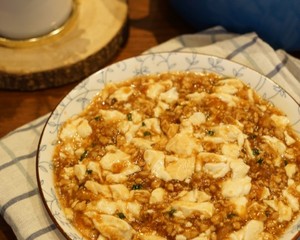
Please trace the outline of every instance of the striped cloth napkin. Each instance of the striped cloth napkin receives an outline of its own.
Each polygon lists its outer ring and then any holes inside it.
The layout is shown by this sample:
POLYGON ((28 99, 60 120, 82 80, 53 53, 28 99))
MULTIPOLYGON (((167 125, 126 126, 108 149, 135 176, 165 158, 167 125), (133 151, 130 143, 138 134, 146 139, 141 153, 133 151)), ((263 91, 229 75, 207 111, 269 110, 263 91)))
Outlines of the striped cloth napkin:
MULTIPOLYGON (((39 138, 44 125, 50 115, 48 114, 11 132, 0 140, 0 177, 1 181, 0 188, 0 213, 11 227, 18 239, 24 239, 28 240, 39 239, 51 240, 64 239, 63 235, 59 231, 48 215, 44 207, 37 188, 35 167, 36 163, 36 155, 39 138)), ((206 54, 214 55, 235 61, 250 67, 267 76, 283 87, 300 103, 300 61, 281 50, 274 51, 270 46, 263 41, 254 33, 239 35, 228 32, 219 26, 196 34, 183 35, 170 40, 147 51, 146 53, 173 51, 196 52, 206 54)))

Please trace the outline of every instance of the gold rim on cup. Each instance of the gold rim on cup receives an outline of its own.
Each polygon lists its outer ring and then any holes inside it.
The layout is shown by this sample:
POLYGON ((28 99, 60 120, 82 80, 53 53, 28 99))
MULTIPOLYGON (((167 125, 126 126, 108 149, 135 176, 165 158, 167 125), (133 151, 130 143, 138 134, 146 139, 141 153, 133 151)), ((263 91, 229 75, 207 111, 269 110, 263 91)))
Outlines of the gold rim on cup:
POLYGON ((36 37, 25 39, 19 39, 21 40, 12 39, 0 36, 0 46, 2 46, 10 48, 21 48, 30 47, 39 44, 44 43, 59 37, 61 36, 71 28, 75 22, 76 19, 78 15, 78 0, 73 0, 72 9, 69 16, 68 17, 64 23, 59 27, 44 35, 38 36, 40 37, 36 37))

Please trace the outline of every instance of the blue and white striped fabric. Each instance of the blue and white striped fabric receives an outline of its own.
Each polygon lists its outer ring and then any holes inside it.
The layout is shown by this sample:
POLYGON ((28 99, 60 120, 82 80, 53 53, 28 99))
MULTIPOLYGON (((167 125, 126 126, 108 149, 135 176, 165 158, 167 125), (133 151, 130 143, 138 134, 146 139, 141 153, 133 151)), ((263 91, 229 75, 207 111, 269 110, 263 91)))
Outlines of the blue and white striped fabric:
MULTIPOLYGON (((64 238, 52 221, 45 210, 37 189, 35 166, 35 159, 39 138, 43 127, 49 115, 48 114, 19 128, 0 139, 0 177, 1 181, 0 188, 0 212, 7 222, 12 228, 18 239, 34 240, 35 239, 55 240, 64 238)), ((151 49, 146 52, 189 51, 213 55, 233 60, 246 65, 271 78, 285 89, 300 103, 300 61, 281 50, 275 51, 267 44, 260 39, 255 33, 251 33, 244 35, 238 35, 226 32, 222 27, 217 27, 195 34, 179 36, 151 49)))

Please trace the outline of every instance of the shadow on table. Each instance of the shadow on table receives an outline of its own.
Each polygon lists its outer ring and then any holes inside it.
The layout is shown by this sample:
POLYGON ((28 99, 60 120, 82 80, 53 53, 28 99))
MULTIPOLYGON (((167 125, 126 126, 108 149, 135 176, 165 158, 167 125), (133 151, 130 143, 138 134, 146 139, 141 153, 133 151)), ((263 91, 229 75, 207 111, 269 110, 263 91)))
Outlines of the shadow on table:
POLYGON ((194 28, 185 22, 175 11, 170 4, 170 2, 165 0, 164 1, 158 0, 150 0, 149 3, 149 8, 148 6, 149 11, 148 15, 144 16, 130 16, 130 23, 132 27, 139 28, 147 31, 147 30, 151 31, 154 35, 158 43, 161 43, 165 41, 170 39, 170 36, 176 37, 176 36, 187 33, 193 33, 197 31, 194 28))

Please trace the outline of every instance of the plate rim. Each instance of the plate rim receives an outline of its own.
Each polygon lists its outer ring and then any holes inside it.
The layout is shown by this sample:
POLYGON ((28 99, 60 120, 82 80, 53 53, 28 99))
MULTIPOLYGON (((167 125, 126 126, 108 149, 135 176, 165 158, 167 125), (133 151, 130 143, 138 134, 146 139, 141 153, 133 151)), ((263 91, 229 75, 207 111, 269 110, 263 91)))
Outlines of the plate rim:
MULTIPOLYGON (((224 61, 229 64, 234 64, 252 72, 259 76, 264 78, 272 84, 278 87, 284 91, 288 96, 298 107, 300 110, 300 105, 292 95, 279 84, 275 82, 270 78, 264 75, 258 71, 246 65, 230 59, 225 58, 210 54, 201 53, 193 52, 182 51, 178 52, 162 52, 148 53, 135 56, 131 57, 115 62, 104 67, 87 77, 82 80, 63 96, 50 113, 44 125, 40 135, 37 148, 35 169, 36 171, 36 178, 38 189, 39 196, 41 196, 42 204, 45 208, 48 215, 58 229, 68 240, 73 240, 66 232, 62 226, 61 226, 48 205, 46 198, 44 194, 40 177, 39 164, 40 155, 41 149, 41 144, 43 140, 46 128, 50 120, 59 106, 61 104, 80 86, 85 83, 86 83, 91 79, 96 78, 97 75, 107 70, 111 67, 123 62, 129 62, 135 59, 140 58, 144 58, 159 55, 168 55, 172 54, 183 55, 195 55, 201 57, 211 58, 219 60, 224 61)), ((81 235, 81 239, 84 239, 80 232, 71 224, 70 224, 77 234, 81 235)), ((300 235, 300 231, 292 238, 297 239, 300 235)), ((165 73, 170 72, 184 72, 182 71, 177 70, 173 71, 165 71, 165 73)), ((205 73, 205 71, 195 71, 191 70, 190 72, 194 72, 205 73)), ((138 76, 143 75, 152 75, 156 73, 151 73, 149 74, 138 74, 138 76)), ((101 91, 103 87, 100 85, 98 91, 101 91)), ((117 82, 129 80, 127 79, 116 81, 117 82)), ((300 219, 300 212, 299 215, 295 220, 300 219)), ((210 71, 217 74, 220 74, 215 71, 210 71)), ((57 193, 55 190, 55 197, 57 197, 57 193)), ((91 99, 91 100, 95 97, 95 93, 91 99)), ((60 207, 60 202, 58 198, 57 198, 60 207)), ((264 98, 260 93, 259 96, 264 98)), ((134 79, 134 76, 130 77, 134 79)), ((63 216, 67 219, 65 215, 63 216)))

